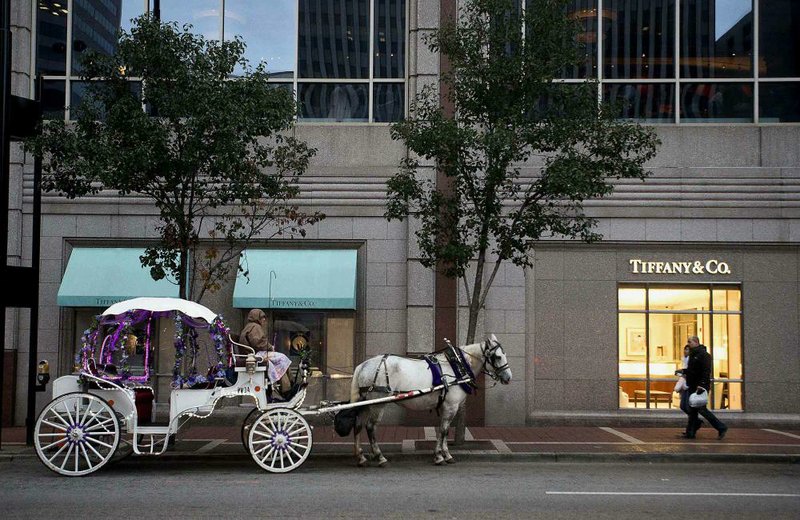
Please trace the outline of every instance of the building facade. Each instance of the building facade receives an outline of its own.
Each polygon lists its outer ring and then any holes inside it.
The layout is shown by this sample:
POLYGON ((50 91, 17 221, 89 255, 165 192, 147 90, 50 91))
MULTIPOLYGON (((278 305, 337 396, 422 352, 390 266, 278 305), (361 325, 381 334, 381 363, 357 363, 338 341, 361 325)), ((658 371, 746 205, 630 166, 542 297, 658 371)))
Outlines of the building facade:
MULTIPOLYGON (((598 97, 622 102, 620 116, 653 125, 662 143, 646 181, 620 180, 610 198, 585 203, 604 239, 592 245, 558 240, 544 241, 533 250, 534 268, 523 270, 507 264, 499 270, 479 323, 478 337, 496 333, 509 357, 515 382, 479 393, 475 424, 528 425, 548 415, 587 412, 609 414, 678 413, 672 389, 687 335, 697 334, 715 359, 711 406, 726 413, 800 414, 800 382, 800 167, 800 4, 787 0, 574 0, 569 13, 581 24, 586 63, 564 72, 564 82, 598 79, 598 97)), ((113 30, 147 9, 158 10, 162 19, 188 23, 210 39, 243 36, 250 61, 266 60, 274 82, 295 92, 300 108, 295 134, 319 150, 301 184, 300 204, 328 215, 301 240, 262 240, 253 247, 252 261, 261 274, 247 283, 235 279, 201 303, 224 315, 233 331, 240 329, 251 306, 265 309, 270 317, 269 333, 280 349, 297 341, 307 341, 317 354, 313 399, 345 396, 353 366, 371 355, 431 352, 443 345, 434 333, 441 310, 434 273, 420 264, 413 223, 384 219, 386 183, 408 151, 390 137, 388 122, 401 118, 415 92, 439 80, 440 58, 426 47, 422 38, 439 25, 456 0, 275 0, 203 0, 190 5, 176 0, 14 0, 14 87, 15 94, 32 96, 34 76, 44 76, 42 99, 48 117, 71 117, 67 106, 81 103, 78 55, 88 48, 113 52, 113 30), (349 285, 332 296, 313 283, 304 289, 288 282, 320 271, 322 264, 336 266, 349 285)), ((130 293, 110 283, 91 284, 78 268, 87 262, 130 262, 134 279, 138 253, 156 238, 157 211, 142 199, 105 194, 71 201, 46 193, 43 200, 39 351, 60 374, 71 370, 81 333, 95 313, 130 293)), ((30 262, 31 164, 17 147, 12 158, 11 262, 30 262)), ((158 402, 167 403, 172 359, 166 347, 157 362, 158 402)), ((25 356, 17 356, 15 423, 24 422, 25 356)), ((28 333, 9 314, 6 350, 22 348, 28 333)), ((466 334, 466 297, 454 291, 459 339, 466 334)), ((169 346, 173 332, 165 323, 158 342, 169 346)), ((523 164, 524 176, 536 176, 538 164, 523 164)), ((394 421, 416 421, 399 411, 392 412, 394 421)))

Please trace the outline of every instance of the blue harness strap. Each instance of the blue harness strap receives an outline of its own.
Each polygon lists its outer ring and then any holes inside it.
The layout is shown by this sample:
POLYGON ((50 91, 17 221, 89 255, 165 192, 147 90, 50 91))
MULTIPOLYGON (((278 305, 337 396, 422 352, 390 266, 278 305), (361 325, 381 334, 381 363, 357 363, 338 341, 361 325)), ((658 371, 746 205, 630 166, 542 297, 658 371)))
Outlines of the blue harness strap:
POLYGON ((471 378, 472 383, 461 383, 459 386, 468 394, 472 394, 476 387, 474 385, 475 377, 469 364, 465 358, 463 351, 459 348, 452 347, 446 351, 449 355, 445 356, 450 364, 457 379, 462 379, 466 377, 471 378))
POLYGON ((431 372, 432 376, 432 386, 437 386, 442 384, 442 375, 441 368, 433 355, 429 356, 424 356, 424 359, 427 363, 431 372))

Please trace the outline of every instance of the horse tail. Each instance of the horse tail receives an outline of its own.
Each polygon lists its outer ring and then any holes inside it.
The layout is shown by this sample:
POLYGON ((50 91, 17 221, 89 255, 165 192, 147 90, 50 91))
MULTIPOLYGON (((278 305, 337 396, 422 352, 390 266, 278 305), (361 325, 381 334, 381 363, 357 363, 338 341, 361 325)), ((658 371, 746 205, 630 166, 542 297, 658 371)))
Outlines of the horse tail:
MULTIPOLYGON (((352 432, 359 433, 361 426, 358 419, 361 411, 358 407, 341 410, 334 415, 334 428, 337 434, 342 437, 346 437, 352 432)), ((351 386, 351 396, 350 403, 358 402, 360 399, 358 380, 358 373, 361 367, 360 364, 354 371, 351 386)))

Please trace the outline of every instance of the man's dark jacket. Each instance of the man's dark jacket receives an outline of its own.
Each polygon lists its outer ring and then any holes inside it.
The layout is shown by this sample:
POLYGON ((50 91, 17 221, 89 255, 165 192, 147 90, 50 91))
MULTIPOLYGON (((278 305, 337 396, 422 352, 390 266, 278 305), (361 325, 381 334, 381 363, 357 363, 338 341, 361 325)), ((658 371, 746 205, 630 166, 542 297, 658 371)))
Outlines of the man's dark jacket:
POLYGON ((703 345, 699 345, 691 349, 687 367, 684 371, 687 387, 690 392, 696 391, 697 387, 702 387, 708 390, 710 383, 712 363, 711 358, 707 351, 707 348, 703 345))

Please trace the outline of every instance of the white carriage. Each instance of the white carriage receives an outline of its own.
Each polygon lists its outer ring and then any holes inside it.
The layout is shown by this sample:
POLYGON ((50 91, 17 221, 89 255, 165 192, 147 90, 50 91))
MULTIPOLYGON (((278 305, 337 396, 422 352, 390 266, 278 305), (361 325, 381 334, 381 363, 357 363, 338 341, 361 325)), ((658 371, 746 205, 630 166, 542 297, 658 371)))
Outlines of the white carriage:
POLYGON ((220 316, 199 304, 175 298, 137 298, 112 305, 98 319, 96 324, 84 333, 83 347, 78 355, 76 372, 53 381, 53 400, 44 407, 35 424, 34 439, 36 453, 44 465, 61 475, 78 476, 90 474, 113 460, 132 453, 138 455, 159 455, 167 451, 171 438, 191 417, 208 417, 220 401, 227 398, 250 399, 256 406, 242 425, 242 441, 258 466, 270 472, 287 472, 301 466, 312 450, 312 428, 297 410, 305 398, 308 372, 307 357, 301 356, 291 397, 286 402, 273 397, 272 382, 268 379, 266 366, 251 348, 233 341, 220 316), (173 317, 176 325, 176 368, 170 397, 169 420, 162 424, 153 423, 155 407, 149 360, 154 348, 151 342, 155 319, 173 317), (218 358, 205 377, 182 365, 186 357, 196 358, 199 332, 207 332, 218 358), (144 359, 142 373, 132 373, 126 364, 139 341, 133 330, 139 330, 144 342, 139 348, 144 359))

